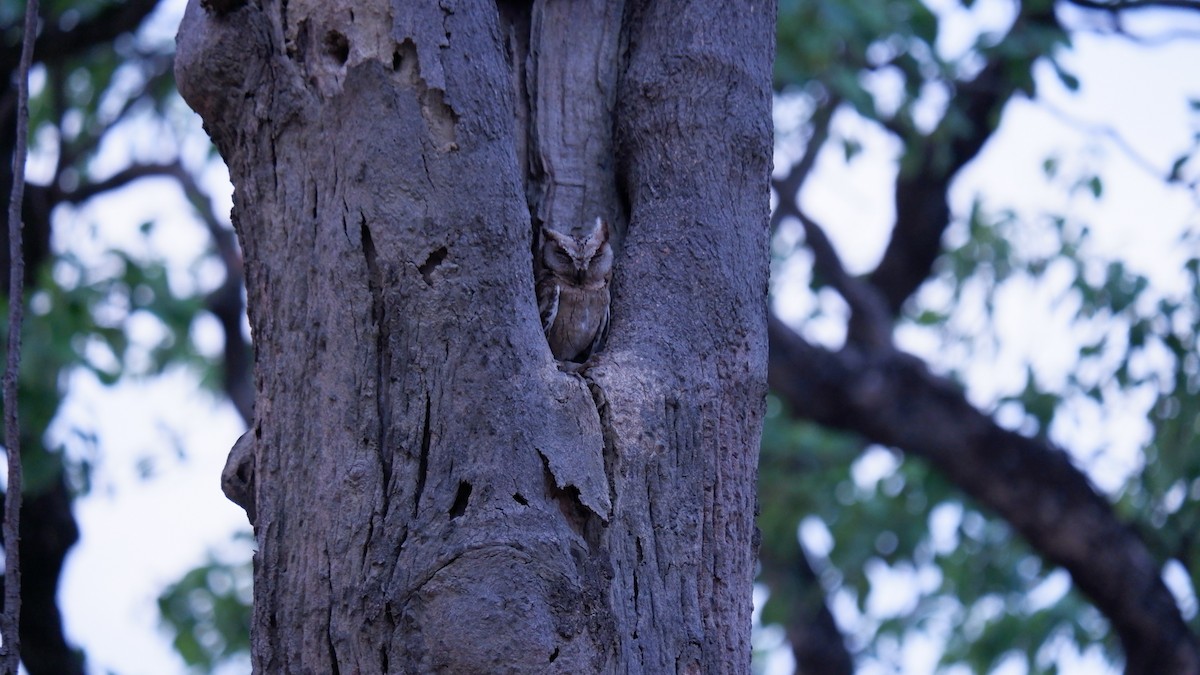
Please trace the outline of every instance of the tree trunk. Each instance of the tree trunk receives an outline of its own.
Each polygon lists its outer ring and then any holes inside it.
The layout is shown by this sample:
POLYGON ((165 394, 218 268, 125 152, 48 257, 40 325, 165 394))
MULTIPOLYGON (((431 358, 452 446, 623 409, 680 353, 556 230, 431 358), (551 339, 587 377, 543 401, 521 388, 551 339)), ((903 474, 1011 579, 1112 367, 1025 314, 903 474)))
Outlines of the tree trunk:
POLYGON ((256 672, 653 673, 748 672, 755 464, 765 393, 768 186, 773 3, 706 1, 427 3, 193 0, 181 25, 176 66, 181 92, 199 113, 231 170, 256 352, 257 408, 236 472, 257 530, 253 656, 256 672), (533 284, 533 234, 544 224, 571 230, 600 216, 614 224, 617 243, 608 344, 579 373, 559 368, 543 336, 533 284))

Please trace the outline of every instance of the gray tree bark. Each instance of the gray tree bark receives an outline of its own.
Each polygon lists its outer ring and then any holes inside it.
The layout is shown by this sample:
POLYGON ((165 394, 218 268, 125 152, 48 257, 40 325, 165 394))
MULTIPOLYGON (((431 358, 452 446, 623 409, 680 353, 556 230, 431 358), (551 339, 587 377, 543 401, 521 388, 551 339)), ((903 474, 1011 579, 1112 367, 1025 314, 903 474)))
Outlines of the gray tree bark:
POLYGON ((253 513, 256 535, 253 659, 256 672, 653 673, 748 672, 755 464, 765 394, 768 185, 771 152, 770 89, 774 3, 665 1, 399 2, 192 0, 180 30, 176 67, 181 93, 199 114, 230 168, 256 351, 255 423, 234 455, 225 486, 253 513), (532 235, 545 222, 567 230, 601 215, 618 233, 609 340, 581 374, 560 371, 542 334, 533 286, 532 235))

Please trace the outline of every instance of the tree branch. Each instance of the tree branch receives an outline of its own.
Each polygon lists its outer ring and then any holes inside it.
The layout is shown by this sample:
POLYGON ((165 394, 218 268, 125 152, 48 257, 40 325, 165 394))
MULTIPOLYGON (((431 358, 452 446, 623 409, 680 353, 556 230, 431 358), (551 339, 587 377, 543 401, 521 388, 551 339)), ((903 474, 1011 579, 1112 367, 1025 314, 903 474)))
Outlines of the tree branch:
POLYGON ((886 300, 878 290, 865 281, 846 272, 838 254, 822 228, 798 208, 794 213, 803 225, 808 246, 813 251, 815 268, 845 299, 851 310, 846 344, 869 351, 892 350, 893 318, 889 311, 886 300))
POLYGON ((888 348, 891 344, 892 318, 880 293, 868 284, 846 272, 839 255, 822 228, 801 209, 798 202, 799 193, 828 137, 832 118, 841 101, 838 97, 832 97, 815 111, 811 120, 813 131, 804 154, 783 178, 772 179, 772 187, 777 195, 778 203, 771 217, 771 227, 774 231, 786 216, 796 218, 804 228, 806 243, 813 253, 816 269, 845 299, 852 311, 848 339, 868 349, 888 348))
MULTIPOLYGON (((93 130, 85 126, 78 136, 69 143, 63 142, 60 148, 56 176, 65 168, 74 165, 88 154, 96 150, 109 131, 123 120, 132 110, 158 87, 168 84, 173 78, 172 68, 173 56, 168 54, 143 54, 136 57, 144 70, 146 78, 138 91, 128 96, 118 111, 109 115, 93 130)), ((50 65, 47 69, 55 86, 54 100, 65 109, 63 102, 64 96, 59 90, 61 85, 63 67, 50 65)), ((63 126, 60 120, 58 126, 61 131, 63 126)))
POLYGON ((180 167, 176 177, 189 200, 197 210, 210 233, 225 268, 225 279, 221 286, 210 295, 206 304, 208 309, 220 322, 224 336, 223 383, 225 391, 247 425, 252 424, 254 399, 253 374, 250 346, 242 331, 242 318, 245 312, 245 304, 243 296, 244 278, 242 258, 234 230, 225 226, 216 214, 210 198, 199 186, 192 175, 180 167))
POLYGON ((68 203, 80 203, 97 195, 147 177, 167 177, 176 180, 211 235, 226 273, 224 283, 209 296, 206 305, 221 324, 225 340, 223 367, 224 389, 247 425, 252 420, 253 400, 252 365, 249 345, 242 331, 242 316, 244 312, 242 259, 234 231, 223 224, 213 208, 211 200, 188 170, 177 161, 171 163, 131 165, 104 180, 82 186, 72 191, 60 194, 61 200, 68 203))
POLYGON ((802 157, 793 164, 787 175, 779 179, 772 178, 772 186, 775 190, 780 204, 771 215, 770 229, 775 232, 783 216, 794 215, 798 210, 798 195, 829 135, 832 118, 841 102, 840 97, 832 96, 826 102, 815 109, 809 121, 812 126, 812 131, 802 157))
POLYGON ((60 203, 79 204, 103 193, 123 187, 128 184, 144 178, 153 177, 175 177, 177 172, 182 170, 176 161, 172 163, 146 164, 134 164, 126 167, 107 178, 97 182, 87 183, 69 191, 60 191, 57 196, 60 203))
MULTIPOLYGON (((935 131, 928 135, 905 138, 908 147, 895 188, 896 220, 888 246, 877 268, 868 275, 868 281, 883 294, 893 315, 898 315, 903 305, 928 277, 941 250, 941 239, 952 218, 946 196, 950 185, 960 169, 975 158, 997 126, 1004 106, 1022 87, 1021 78, 1012 76, 1013 62, 1002 50, 996 50, 973 80, 957 85, 954 100, 962 106, 954 115, 948 112, 935 131)), ((1044 27, 1059 28, 1052 6, 1030 10, 1031 3, 1024 3, 1009 35, 1028 29, 1030 24, 1044 27)))
MULTIPOLYGON (((58 17, 47 17, 34 48, 42 62, 49 63, 60 62, 83 53, 99 45, 111 43, 121 35, 136 30, 142 22, 159 4, 159 0, 128 0, 124 2, 109 3, 106 7, 89 18, 65 30, 59 27, 58 17)), ((16 46, 0 51, 0 72, 7 73, 14 71, 19 60, 20 49, 16 46)))
POLYGON ((3 529, 5 553, 4 607, 2 628, 4 672, 16 674, 20 664, 21 569, 20 544, 20 523, 23 483, 18 399, 24 302, 24 250, 22 244, 22 209, 24 202, 25 174, 27 156, 29 76, 37 25, 38 0, 27 0, 17 76, 17 92, 15 140, 12 162, 12 182, 8 212, 8 231, 10 270, 8 292, 9 301, 6 369, 3 380, 3 393, 7 471, 3 529))
MULTIPOLYGON (((1142 154, 1113 126, 1078 119, 1060 108, 1049 103, 1042 101, 1041 107, 1064 123, 1088 134, 1105 138, 1114 144, 1131 162, 1151 176, 1168 184, 1185 182, 1178 176, 1171 175, 1169 171, 1164 171, 1155 166, 1153 162, 1142 154)), ((1189 184, 1185 187, 1194 187, 1189 184)))
POLYGON ((760 551, 763 578, 768 582, 772 595, 780 594, 787 603, 786 632, 799 673, 829 675, 851 675, 854 671, 854 663, 843 636, 825 602, 825 592, 803 549, 793 536, 787 543, 786 550, 772 551, 765 544, 760 551))
POLYGON ((866 439, 925 458, 974 499, 1002 516, 1046 559, 1067 569, 1079 587, 1109 619, 1124 645, 1129 675, 1200 672, 1200 649, 1161 578, 1158 563, 1133 531, 1118 520, 1109 502, 1099 495, 1062 449, 1006 430, 969 404, 955 384, 934 375, 916 357, 895 351, 863 355, 851 350, 832 352, 812 345, 772 316, 769 320, 769 384, 795 415, 830 427, 858 433, 866 439))
POLYGON ((21 527, 22 558, 29 563, 20 583, 24 607, 20 621, 21 639, 21 661, 30 675, 82 675, 85 671, 83 654, 69 645, 63 631, 61 614, 56 599, 66 554, 79 538, 78 526, 71 511, 71 494, 61 471, 47 489, 30 497, 24 506, 21 527))
POLYGON ((1159 8, 1165 8, 1195 10, 1200 10, 1200 3, 1195 0, 1120 0, 1113 2, 1105 2, 1101 0, 1066 0, 1071 4, 1087 9, 1107 11, 1115 13, 1125 11, 1159 8))

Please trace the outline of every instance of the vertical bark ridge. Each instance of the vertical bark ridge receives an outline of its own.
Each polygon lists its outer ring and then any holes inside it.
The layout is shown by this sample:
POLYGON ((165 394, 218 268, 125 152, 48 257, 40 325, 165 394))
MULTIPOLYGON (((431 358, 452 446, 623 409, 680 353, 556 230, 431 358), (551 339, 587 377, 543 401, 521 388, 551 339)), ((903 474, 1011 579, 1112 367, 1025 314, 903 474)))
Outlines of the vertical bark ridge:
POLYGON ((611 111, 615 105, 616 79, 624 2, 609 0, 535 0, 529 14, 528 55, 521 73, 528 93, 523 97, 528 114, 528 141, 520 145, 528 150, 530 212, 536 225, 544 224, 561 232, 585 229, 599 216, 607 220, 612 230, 614 248, 619 250, 626 215, 619 206, 613 162, 611 111))
POLYGON ((773 8, 771 4, 726 6, 640 1, 629 6, 628 63, 622 75, 616 113, 618 169, 630 204, 630 222, 621 266, 615 275, 612 337, 601 365, 608 404, 618 411, 631 403, 665 410, 663 427, 646 429, 637 418, 614 413, 621 463, 644 465, 642 472, 617 473, 634 485, 640 473, 668 478, 670 503, 648 494, 645 514, 621 521, 629 532, 614 532, 613 537, 651 535, 655 545, 644 549, 648 562, 637 575, 639 597, 667 595, 673 603, 696 606, 692 615, 658 628, 664 646, 643 663, 644 672, 744 672, 750 665, 749 635, 756 444, 764 401, 767 189, 770 147, 768 75, 753 64, 770 60, 773 8), (670 567, 655 562, 664 546, 677 552, 670 567), (653 528, 655 522, 673 523, 668 532, 653 528))

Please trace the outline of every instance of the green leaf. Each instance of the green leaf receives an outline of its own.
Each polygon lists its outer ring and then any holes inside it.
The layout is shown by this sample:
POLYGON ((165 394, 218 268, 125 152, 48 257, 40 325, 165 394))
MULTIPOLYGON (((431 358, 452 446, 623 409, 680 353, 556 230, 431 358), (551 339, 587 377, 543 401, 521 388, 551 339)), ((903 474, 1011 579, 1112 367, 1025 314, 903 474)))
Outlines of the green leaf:
POLYGON ((1048 178, 1053 178, 1057 175, 1059 167, 1059 159, 1056 157, 1047 157, 1042 164, 1042 168, 1044 175, 1048 178))
POLYGON ((1061 82, 1070 92, 1077 92, 1080 87, 1080 82, 1079 78, 1062 67, 1056 60, 1052 60, 1052 64, 1056 74, 1061 82))
POLYGON ((862 145, 857 139, 849 138, 843 138, 842 143, 844 154, 844 158, 847 163, 851 162, 862 150, 862 145))
POLYGON ((189 572, 177 582, 167 587, 158 599, 159 611, 163 622, 174 635, 172 643, 188 665, 210 671, 216 666, 248 653, 251 612, 250 588, 252 573, 249 561, 235 564, 221 561, 210 553, 207 562, 189 572))

